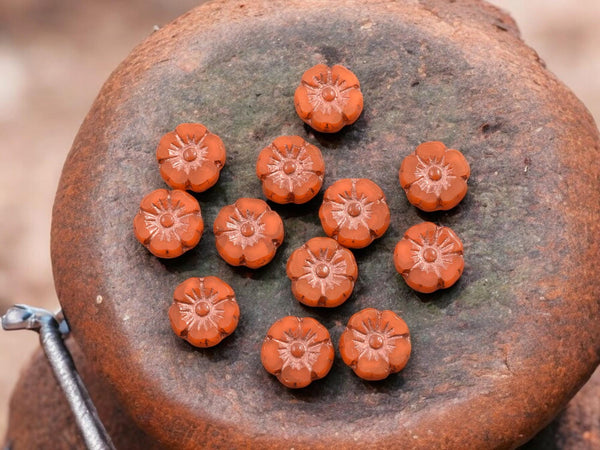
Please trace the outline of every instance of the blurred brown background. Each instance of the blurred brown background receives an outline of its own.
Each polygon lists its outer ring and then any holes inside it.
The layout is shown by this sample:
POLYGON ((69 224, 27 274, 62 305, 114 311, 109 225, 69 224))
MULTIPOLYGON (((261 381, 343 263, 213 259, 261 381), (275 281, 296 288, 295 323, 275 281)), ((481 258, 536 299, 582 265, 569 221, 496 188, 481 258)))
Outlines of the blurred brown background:
MULTIPOLYGON (((63 162, 81 122, 105 79, 134 46, 151 33, 154 25, 163 25, 202 1, 136 0, 123 1, 113 0, 0 0, 0 219, 0 315, 13 303, 26 303, 55 310, 59 307, 54 293, 49 252, 49 236, 52 203, 63 162)), ((510 12, 519 24, 524 40, 538 51, 549 67, 590 109, 596 120, 600 123, 600 0, 527 0, 495 0, 491 2, 510 12)), ((21 331, 8 333, 0 330, 0 442, 4 434, 9 395, 22 367, 38 344, 35 333, 21 331)))

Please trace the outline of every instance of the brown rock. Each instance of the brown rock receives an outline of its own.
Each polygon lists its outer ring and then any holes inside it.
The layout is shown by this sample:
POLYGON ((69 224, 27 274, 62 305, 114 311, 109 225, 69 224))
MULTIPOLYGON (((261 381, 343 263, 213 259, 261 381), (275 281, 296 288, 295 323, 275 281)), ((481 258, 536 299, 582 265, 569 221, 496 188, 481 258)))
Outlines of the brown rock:
POLYGON ((75 337, 94 366, 113 385, 122 404, 140 427, 164 444, 190 448, 200 445, 332 448, 397 446, 415 448, 509 448, 524 442, 553 418, 592 373, 599 360, 600 336, 598 332, 600 284, 594 264, 599 253, 600 157, 598 131, 582 104, 545 69, 534 51, 522 44, 512 20, 491 6, 475 0, 403 2, 347 1, 278 0, 246 2, 216 1, 194 10, 157 32, 135 50, 107 81, 83 124, 66 163, 55 204, 51 246, 57 290, 75 337), (378 383, 361 382, 338 359, 327 378, 301 391, 289 392, 260 367, 259 346, 269 325, 284 315, 306 316, 305 308, 293 300, 284 266, 292 250, 322 232, 317 213, 320 196, 303 206, 273 206, 285 219, 286 241, 270 264, 258 271, 230 267, 215 254, 213 234, 207 232, 197 248, 172 261, 159 261, 137 243, 129 227, 144 193, 163 186, 153 156, 159 137, 182 122, 201 122, 223 138, 229 158, 214 189, 198 195, 207 224, 211 224, 220 208, 242 196, 262 196, 253 168, 259 151, 279 135, 298 135, 322 148, 327 169, 325 186, 342 177, 370 178, 385 190, 393 222, 384 236, 356 254, 360 274, 353 296, 336 310, 309 312, 328 328, 336 343, 349 316, 363 308, 391 309, 400 314, 411 329, 413 356, 403 372, 378 383), (173 288, 189 276, 216 275, 234 287, 243 319, 235 333, 217 348, 197 351, 171 333, 167 315, 173 288), (465 244, 465 272, 454 287, 428 296, 412 292, 394 270, 391 251, 405 229, 426 219, 454 228, 465 244), (422 213, 409 205, 396 177, 401 160, 421 142, 435 139, 462 151, 472 168, 468 195, 450 212, 422 213), (294 112, 293 92, 303 71, 317 63, 345 65, 360 78, 365 108, 357 122, 334 135, 317 134, 303 125, 294 112))

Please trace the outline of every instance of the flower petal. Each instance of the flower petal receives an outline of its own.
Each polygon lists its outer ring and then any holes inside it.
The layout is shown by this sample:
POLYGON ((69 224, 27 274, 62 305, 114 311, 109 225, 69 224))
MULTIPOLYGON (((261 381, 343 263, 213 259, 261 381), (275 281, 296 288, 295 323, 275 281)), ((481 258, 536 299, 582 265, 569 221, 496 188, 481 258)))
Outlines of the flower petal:
POLYGON ((359 358, 355 368, 354 369, 355 373, 360 377, 366 380, 373 381, 385 379, 390 373, 390 366, 383 358, 369 359, 365 356, 364 357, 359 358))
POLYGON ((163 210, 168 200, 170 191, 166 189, 158 189, 153 191, 147 195, 143 198, 140 204, 140 210, 150 213, 155 214, 159 211, 163 210))
POLYGON ((301 319, 297 317, 293 316, 285 316, 274 323, 267 332, 267 336, 270 336, 271 338, 287 342, 288 339, 287 334, 289 333, 293 334, 300 328, 301 319))
POLYGON ((350 229, 347 227, 342 227, 340 228, 336 237, 337 241, 342 245, 346 247, 353 248, 363 248, 367 246, 372 242, 373 238, 370 231, 370 229, 360 223, 356 229, 350 229))
POLYGON ((422 210, 428 212, 435 211, 439 204, 439 198, 433 192, 427 193, 423 190, 421 188, 418 183, 413 183, 410 187, 406 193, 408 199, 410 203, 422 210))
POLYGON ((334 65, 331 69, 332 76, 333 80, 340 84, 344 81, 344 88, 354 87, 356 88, 360 87, 359 80, 353 72, 347 68, 341 65, 334 65))
POLYGON ((202 217, 198 214, 199 215, 193 214, 195 215, 189 215, 183 218, 182 222, 186 223, 186 228, 178 231, 183 246, 190 248, 196 247, 202 236, 204 228, 202 217))
POLYGON ((444 248, 443 253, 462 253, 464 249, 462 241, 452 229, 448 227, 439 227, 438 235, 436 243, 439 246, 444 248), (449 243, 451 245, 448 247, 449 243))
POLYGON ((383 191, 376 183, 369 179, 365 178, 361 178, 354 181, 356 193, 359 198, 363 196, 367 198, 369 202, 378 202, 385 198, 385 195, 383 191))
POLYGON ((355 365, 358 359, 360 353, 355 344, 352 331, 348 327, 342 334, 339 341, 339 351, 345 364, 351 367, 355 365))
POLYGON ((197 200, 193 196, 182 190, 172 190, 171 193, 171 203, 173 208, 180 208, 178 211, 178 215, 181 216, 193 213, 200 213, 200 206, 197 200))
POLYGON ((299 302, 304 304, 308 306, 324 306, 324 304, 319 304, 319 300, 321 299, 322 295, 321 291, 319 287, 312 287, 306 278, 301 278, 293 281, 291 286, 292 292, 294 296, 299 302))
POLYGON ((217 297, 219 300, 228 297, 232 298, 236 296, 231 286, 219 278, 215 276, 207 276, 202 279, 203 284, 205 290, 209 291, 213 291, 217 293, 217 297))
POLYGON ((238 266, 242 264, 243 251, 241 246, 233 244, 229 239, 227 235, 223 234, 216 237, 216 247, 219 254, 227 263, 234 266, 238 266))
POLYGON ((308 92, 307 88, 301 84, 295 91, 294 99, 294 103, 296 111, 298 115, 302 120, 306 121, 310 120, 313 110, 313 106, 309 99, 308 92))
POLYGON ((321 206, 319 210, 319 217, 324 231, 328 236, 332 237, 336 235, 339 229, 339 225, 333 214, 334 206, 335 202, 329 201, 324 201, 321 206))
POLYGON ((177 147, 177 142, 175 132, 169 132, 162 136, 157 147, 156 154, 157 159, 160 164, 171 157, 169 149, 174 143, 177 147))
POLYGON ((312 162, 312 166, 311 171, 316 174, 323 175, 325 171, 325 166, 321 151, 315 146, 310 144, 306 143, 305 150, 312 162))
POLYGON ((311 127, 318 131, 326 133, 333 133, 338 131, 342 129, 344 125, 344 120, 341 113, 333 110, 329 113, 325 113, 320 110, 314 110, 310 118, 310 123, 311 127))
POLYGON ((270 210, 262 216, 262 222, 264 225, 263 234, 264 232, 265 238, 272 240, 277 247, 283 242, 284 236, 284 227, 283 222, 280 216, 274 211, 270 210))
POLYGON ((355 330, 363 334, 367 334, 367 326, 374 326, 377 322, 380 315, 379 311, 374 308, 366 308, 354 314, 349 320, 347 327, 348 328, 355 330))
POLYGON ((316 175, 312 174, 310 176, 303 185, 295 187, 293 194, 293 203, 298 204, 303 204, 309 201, 316 196, 320 189, 322 185, 322 178, 316 175))
POLYGON ((310 370, 304 366, 299 369, 293 368, 290 364, 289 366, 284 367, 278 376, 277 376, 281 383, 290 388, 302 388, 307 386, 311 383, 312 379, 310 370))
POLYGON ((139 213, 134 217, 133 227, 134 225, 134 233, 138 241, 144 245, 148 244, 149 240, 151 239, 152 235, 149 229, 146 224, 143 214, 139 213))
POLYGON ((174 258, 181 255, 184 252, 181 241, 178 238, 172 237, 169 239, 165 239, 154 237, 150 242, 148 246, 149 249, 155 256, 163 258, 174 258))
POLYGON ((401 274, 405 274, 415 266, 415 262, 412 256, 414 245, 412 242, 407 239, 401 239, 397 244, 394 251, 394 262, 397 272, 401 274))
POLYGON ((261 199, 251 198, 239 198, 235 203, 235 207, 240 211, 242 215, 247 216, 245 215, 251 214, 255 217, 259 216, 264 212, 270 209, 267 203, 261 199))
POLYGON ((369 228, 376 238, 381 237, 387 230, 390 224, 390 211, 387 203, 382 201, 375 203, 372 207, 370 220, 369 218, 368 223, 369 228))
POLYGON ((254 245, 245 249, 244 250, 244 263, 247 267, 255 269, 264 266, 272 260, 276 253, 276 249, 272 242, 265 239, 261 239, 254 245))
POLYGON ((450 149, 446 151, 444 157, 445 161, 450 167, 451 172, 450 173, 451 175, 465 179, 465 180, 469 178, 470 174, 470 167, 468 162, 462 153, 457 150, 450 149))
POLYGON ((334 359, 335 355, 334 349, 330 341, 322 344, 319 350, 319 355, 312 367, 312 374, 311 378, 318 379, 325 377, 329 372, 333 364, 334 359))
POLYGON ((464 258, 460 254, 455 254, 450 257, 450 261, 442 270, 440 276, 443 282, 443 288, 447 288, 455 284, 462 274, 464 269, 464 258))
POLYGON ((160 168, 159 168, 161 176, 166 183, 173 189, 180 189, 182 190, 187 188, 188 180, 188 176, 184 170, 176 168, 172 165, 172 161, 168 160, 160 165, 160 168))
POLYGON ((228 299, 219 303, 219 307, 220 307, 224 310, 222 318, 218 322, 219 330, 222 335, 230 335, 237 327, 239 320, 240 315, 239 306, 236 301, 232 299, 228 299))
POLYGON ((236 214, 236 209, 234 205, 228 205, 221 208, 215 220, 213 226, 213 231, 216 236, 220 235, 224 232, 229 230, 228 222, 230 218, 236 214))
POLYGON ((394 346, 388 355, 391 372, 395 373, 401 371, 406 365, 410 357, 411 351, 411 343, 409 338, 401 338, 394 341, 394 346))
POLYGON ((349 298, 352 293, 354 286, 354 282, 350 279, 345 279, 341 280, 340 284, 331 288, 326 290, 325 295, 327 299, 324 306, 327 307, 336 307, 342 304, 349 298))
POLYGON ((291 280, 295 280, 306 273, 305 264, 306 260, 309 256, 306 245, 301 247, 294 250, 287 261, 286 270, 287 275, 291 280))
POLYGON ((407 189, 416 181, 421 178, 417 176, 416 170, 419 164, 419 160, 414 154, 410 154, 403 159, 399 172, 399 180, 402 188, 407 189))
POLYGON ((203 192, 215 185, 219 178, 220 170, 211 162, 208 161, 199 166, 194 170, 190 171, 189 176, 189 188, 196 192, 203 192))
POLYGON ((182 334, 186 331, 188 326, 186 322, 183 320, 183 316, 180 311, 178 303, 174 303, 170 306, 168 314, 171 326, 176 335, 181 337, 182 334))
POLYGON ((390 310, 385 310, 381 311, 380 318, 380 328, 385 328, 387 323, 387 329, 393 332, 392 336, 403 335, 409 335, 409 329, 405 321, 399 316, 394 312, 390 310))
POLYGON ((207 148, 207 152, 206 159, 216 165, 218 169, 222 168, 226 161, 226 151, 223 142, 220 137, 212 133, 208 133, 204 139, 203 143, 207 148))
POLYGON ((431 160, 440 162, 446 151, 446 146, 442 142, 436 141, 432 141, 428 142, 421 143, 415 150, 415 154, 424 162, 433 161, 431 160))
POLYGON ((270 373, 274 375, 281 371, 283 365, 283 361, 279 354, 279 343, 268 337, 263 341, 261 349, 261 361, 265 369, 270 373))
POLYGON ((207 129, 204 125, 197 123, 183 123, 178 125, 175 129, 175 133, 182 139, 184 143, 188 143, 193 140, 193 141, 197 141, 206 134, 209 133, 207 129))
POLYGON ((435 291, 441 287, 440 279, 436 273, 432 271, 425 271, 415 266, 407 275, 403 275, 408 285, 415 290, 422 293, 430 293, 435 291))
POLYGON ((456 206, 465 196, 467 192, 467 185, 466 181, 462 178, 455 178, 450 181, 449 186, 445 189, 441 191, 440 196, 440 203, 441 209, 446 210, 450 209, 456 206))
POLYGON ((321 83, 327 76, 329 69, 328 65, 322 64, 318 64, 305 71, 301 78, 301 82, 309 85, 313 87, 319 87, 321 83))
POLYGON ((196 321, 190 325, 186 339, 189 342, 193 345, 202 348, 211 347, 219 343, 223 338, 219 330, 216 326, 209 326, 206 328, 202 327, 201 329, 196 321))
POLYGON ((294 196, 292 192, 278 184, 274 183, 272 177, 270 177, 263 180, 262 185, 263 192, 266 197, 270 200, 277 203, 282 204, 289 203, 293 200, 294 196))
POLYGON ((344 119, 345 123, 349 125, 354 123, 360 116, 363 110, 363 95, 359 89, 352 89, 346 92, 350 96, 343 108, 342 115, 344 119))
POLYGON ((422 246, 425 239, 429 239, 430 236, 434 236, 437 228, 438 228, 436 224, 432 222, 423 222, 409 228, 404 234, 404 238, 409 239, 417 243, 422 246))
POLYGON ((330 340, 330 335, 327 329, 320 323, 317 320, 310 317, 304 317, 299 320, 301 330, 305 335, 309 331, 314 334, 314 342, 321 342, 330 340))
POLYGON ((190 277, 181 283, 175 288, 173 296, 175 302, 190 304, 190 300, 187 298, 187 294, 195 290, 200 290, 200 278, 196 277, 190 277))

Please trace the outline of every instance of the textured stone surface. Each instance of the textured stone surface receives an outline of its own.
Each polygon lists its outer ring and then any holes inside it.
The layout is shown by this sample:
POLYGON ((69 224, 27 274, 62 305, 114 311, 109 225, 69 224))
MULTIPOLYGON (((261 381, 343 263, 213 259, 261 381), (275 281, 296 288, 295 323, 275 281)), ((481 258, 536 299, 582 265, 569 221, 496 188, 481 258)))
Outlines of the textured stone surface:
POLYGON ((155 34, 132 53, 107 82, 80 130, 67 161, 55 203, 52 248, 57 291, 76 338, 93 365, 108 377, 124 407, 142 428, 165 444, 193 447, 199 444, 265 445, 302 448, 397 445, 408 447, 510 447, 526 441, 561 409, 597 366, 600 341, 597 331, 599 286, 592 261, 598 253, 599 167, 590 163, 599 157, 598 133, 586 109, 542 66, 535 53, 521 43, 512 20, 478 1, 428 1, 414 3, 344 1, 323 3, 315 1, 215 2, 195 10, 155 34), (158 138, 181 122, 200 121, 223 138, 229 156, 217 187, 197 196, 209 225, 221 207, 241 196, 262 196, 253 165, 260 149, 281 134, 297 134, 321 147, 327 168, 325 186, 343 177, 370 177, 387 192, 393 222, 386 235, 367 249, 355 252, 360 271, 354 294, 344 305, 332 311, 309 310, 292 299, 284 263, 291 252, 311 237, 323 234, 316 214, 321 196, 303 206, 273 206, 285 219, 286 241, 271 264, 257 271, 228 267, 216 254, 212 233, 206 233, 198 247, 175 261, 158 261, 135 241, 130 225, 142 195, 163 185, 153 157, 158 138), (328 377, 299 392, 286 390, 260 367, 259 344, 270 324, 283 315, 311 315, 326 325, 336 343, 350 314, 368 306, 397 311, 410 326, 414 353, 404 372, 377 384, 360 381, 338 359, 328 377), (214 349, 194 350, 171 333, 166 314, 174 286, 190 276, 219 275, 235 289, 241 310, 240 326, 230 338, 214 349), (453 227, 465 244, 466 273, 452 289, 427 296, 413 293, 392 268, 392 250, 405 229, 423 219, 453 227), (419 142, 436 139, 462 151, 473 167, 468 197, 449 213, 422 214, 408 205, 396 177, 400 162, 419 142), (366 107, 358 122, 334 136, 314 134, 294 115, 292 93, 303 70, 319 62, 348 65, 360 78, 366 107))

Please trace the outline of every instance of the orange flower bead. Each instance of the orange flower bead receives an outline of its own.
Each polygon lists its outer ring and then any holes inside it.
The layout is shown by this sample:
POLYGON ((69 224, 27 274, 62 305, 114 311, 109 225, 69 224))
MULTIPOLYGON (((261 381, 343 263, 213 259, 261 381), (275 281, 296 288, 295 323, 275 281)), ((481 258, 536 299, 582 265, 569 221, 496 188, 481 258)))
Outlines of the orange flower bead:
POLYGON ((324 230, 327 235, 335 239, 343 246, 353 248, 362 248, 368 246, 374 239, 383 236, 390 223, 390 212, 383 192, 379 186, 369 179, 342 179, 337 181, 325 191, 323 203, 319 211, 319 216, 324 230))
POLYGON ((334 350, 328 330, 315 319, 287 316, 275 322, 268 331, 263 343, 261 351, 261 360, 264 367, 268 372, 276 376, 283 385, 290 388, 300 388, 308 386, 313 380, 320 379, 326 376, 332 367, 334 356, 334 350))
POLYGON ((343 247, 333 239, 325 237, 317 237, 311 239, 301 247, 297 249, 291 254, 286 266, 287 276, 292 280, 292 292, 298 301, 308 306, 335 307, 344 303, 351 294, 358 275, 358 268, 354 256, 351 251, 343 247))
POLYGON ((185 123, 177 126, 175 130, 164 135, 157 148, 156 154, 160 169, 161 176, 167 184, 173 188, 191 190, 197 192, 202 192, 213 186, 217 181, 226 159, 226 152, 223 142, 217 135, 210 133, 204 125, 193 123, 185 123))
POLYGON ((361 114, 363 107, 363 98, 358 78, 348 69, 340 65, 336 65, 331 68, 323 64, 319 64, 306 71, 302 76, 301 83, 295 92, 294 100, 297 113, 302 120, 314 129, 321 132, 332 133, 339 131, 346 125, 353 124, 361 114))
POLYGON ((403 277, 408 285, 414 290, 424 293, 430 293, 442 288, 447 288, 453 285, 460 277, 464 269, 463 244, 454 231, 447 227, 439 226, 430 222, 423 222, 408 229, 403 238, 396 246, 394 253, 394 261, 396 269, 403 277))
POLYGON ((411 351, 410 333, 405 321, 393 312, 388 310, 380 311, 373 308, 367 308, 358 312, 351 317, 345 330, 340 337, 339 348, 343 361, 361 378, 372 381, 385 379, 392 373, 397 373, 405 367, 409 359, 411 351))
POLYGON ((204 225, 199 204, 195 198, 184 191, 178 190, 171 191, 164 189, 158 189, 145 196, 141 202, 139 211, 134 219, 134 232, 137 239, 155 256, 163 258, 174 258, 195 247, 200 240, 204 229, 204 225))
POLYGON ((194 346, 203 348, 215 346, 234 331, 238 324, 240 313, 233 289, 227 283, 216 277, 210 276, 202 278, 189 278, 177 286, 174 292, 174 301, 169 310, 169 317, 172 328, 176 335, 184 339, 194 346))
POLYGON ((280 204, 291 203, 301 204, 310 201, 318 192, 322 186, 325 168, 323 159, 320 150, 315 146, 308 143, 298 136, 282 136, 274 140, 272 144, 263 149, 259 154, 256 166, 256 172, 262 184, 264 194, 270 200, 280 204))
POLYGON ((270 209, 267 203, 260 199, 246 198, 240 198, 234 204, 223 207, 218 214, 215 220, 213 229, 215 234, 217 251, 226 262, 235 266, 244 265, 250 268, 262 267, 272 260, 284 237, 284 228, 283 223, 279 215, 270 209))
POLYGON ((467 192, 467 181, 470 175, 470 166, 459 150, 447 149, 442 142, 433 141, 424 143, 418 146, 413 154, 407 156, 402 162, 399 173, 400 183, 405 192, 410 203, 424 211, 448 210, 456 206, 465 196, 467 192))

